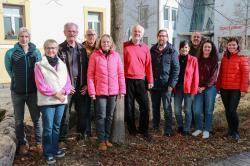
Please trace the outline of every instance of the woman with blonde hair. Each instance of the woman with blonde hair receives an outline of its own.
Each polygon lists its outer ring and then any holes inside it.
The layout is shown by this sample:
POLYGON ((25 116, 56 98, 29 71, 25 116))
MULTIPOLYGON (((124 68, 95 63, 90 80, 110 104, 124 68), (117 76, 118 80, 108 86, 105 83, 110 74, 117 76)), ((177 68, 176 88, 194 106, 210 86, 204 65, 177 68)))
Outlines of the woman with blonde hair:
POLYGON ((115 47, 112 39, 110 35, 104 33, 101 37, 97 44, 97 50, 94 51, 90 58, 88 69, 88 91, 91 98, 95 100, 96 116, 96 125, 97 137, 100 143, 99 146, 99 150, 103 151, 107 150, 108 147, 112 147, 112 145, 109 141, 110 137, 113 114, 116 108, 117 96, 121 97, 125 95, 126 91, 124 74, 124 70, 120 56, 115 50, 115 47))

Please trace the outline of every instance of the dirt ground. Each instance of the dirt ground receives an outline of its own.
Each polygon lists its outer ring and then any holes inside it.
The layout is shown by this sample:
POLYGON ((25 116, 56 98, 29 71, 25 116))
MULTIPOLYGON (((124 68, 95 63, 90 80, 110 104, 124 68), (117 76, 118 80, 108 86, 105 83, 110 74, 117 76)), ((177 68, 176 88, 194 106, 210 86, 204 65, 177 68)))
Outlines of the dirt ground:
MULTIPOLYGON (((127 134, 126 137, 126 143, 122 145, 116 145, 105 152, 99 152, 97 149, 98 145, 96 142, 95 138, 85 141, 81 140, 77 142, 74 138, 74 134, 65 146, 66 148, 66 155, 64 159, 58 160, 56 165, 72 165, 76 166, 81 165, 113 165, 117 166, 122 165, 149 165, 147 166, 156 165, 176 165, 180 166, 195 165, 205 165, 211 162, 226 158, 235 154, 246 151, 250 151, 250 129, 249 131, 250 123, 250 94, 245 95, 247 96, 242 97, 238 109, 238 113, 240 120, 240 130, 241 138, 238 143, 227 137, 227 123, 225 117, 224 109, 219 96, 217 99, 216 106, 214 114, 213 131, 209 139, 205 140, 200 137, 198 139, 191 136, 182 136, 176 132, 176 124, 174 118, 174 130, 175 132, 173 137, 164 137, 162 131, 154 132, 151 128, 150 133, 153 137, 153 142, 149 143, 144 140, 141 136, 132 137, 127 134)), ((31 147, 30 152, 27 156, 16 155, 14 165, 46 165, 42 157, 34 152, 34 147, 31 147)), ((31 145, 34 141, 33 134, 28 134, 28 140, 31 140, 31 145)), ((32 127, 27 125, 25 130, 32 133, 32 127)), ((164 128, 162 124, 160 128, 164 128)))

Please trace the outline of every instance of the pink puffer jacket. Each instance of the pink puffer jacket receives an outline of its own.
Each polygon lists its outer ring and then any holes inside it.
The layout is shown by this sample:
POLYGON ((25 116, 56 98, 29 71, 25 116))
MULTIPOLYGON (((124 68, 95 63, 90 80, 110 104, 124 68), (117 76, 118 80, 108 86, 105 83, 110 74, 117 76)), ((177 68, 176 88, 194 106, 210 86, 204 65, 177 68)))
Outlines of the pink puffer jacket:
POLYGON ((90 96, 93 95, 99 96, 103 95, 108 96, 112 95, 125 94, 126 92, 125 80, 124 75, 124 69, 122 64, 120 55, 112 49, 110 52, 107 56, 99 49, 99 50, 94 51, 92 55, 90 57, 88 68, 88 91, 90 96))

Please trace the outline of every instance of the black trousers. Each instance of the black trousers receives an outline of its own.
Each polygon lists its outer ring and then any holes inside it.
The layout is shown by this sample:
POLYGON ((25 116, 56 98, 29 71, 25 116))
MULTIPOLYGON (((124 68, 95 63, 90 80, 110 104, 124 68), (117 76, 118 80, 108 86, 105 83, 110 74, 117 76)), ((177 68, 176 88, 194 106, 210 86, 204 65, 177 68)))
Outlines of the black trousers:
POLYGON ((68 95, 68 103, 65 107, 64 113, 63 116, 61 123, 60 134, 60 141, 64 140, 67 136, 69 129, 70 123, 76 124, 77 128, 77 133, 79 133, 83 135, 81 136, 87 135, 87 136, 91 135, 91 112, 90 108, 91 104, 91 99, 88 94, 82 95, 80 91, 81 88, 80 87, 78 83, 78 81, 76 81, 74 86, 79 88, 76 88, 76 92, 72 95, 68 95), (70 122, 71 118, 70 120, 71 109, 73 102, 74 104, 77 118, 76 122, 70 122))
POLYGON ((228 125, 229 129, 230 134, 231 133, 235 132, 238 133, 239 120, 237 112, 237 108, 240 100, 241 94, 240 90, 229 90, 221 89, 220 91, 223 104, 225 108, 225 112, 228 125))
POLYGON ((126 78, 126 87, 125 106, 125 116, 127 123, 127 127, 130 134, 133 134, 137 132, 136 124, 135 123, 135 100, 138 102, 139 106, 140 115, 139 122, 139 133, 146 134, 148 133, 149 117, 149 105, 148 94, 145 85, 145 80, 137 79, 130 79, 126 78))

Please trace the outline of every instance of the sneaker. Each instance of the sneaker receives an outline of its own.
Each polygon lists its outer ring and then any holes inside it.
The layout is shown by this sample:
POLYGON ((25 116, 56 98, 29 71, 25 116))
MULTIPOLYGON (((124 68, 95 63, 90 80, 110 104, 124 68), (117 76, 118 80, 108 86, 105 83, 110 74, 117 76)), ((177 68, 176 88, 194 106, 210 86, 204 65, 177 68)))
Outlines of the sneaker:
POLYGON ((173 136, 173 132, 166 132, 162 135, 168 137, 172 137, 173 136))
POLYGON ((98 150, 102 151, 106 151, 107 150, 107 146, 105 142, 101 142, 99 145, 98 150))
POLYGON ((28 153, 29 149, 29 145, 27 144, 23 145, 20 145, 19 150, 19 154, 22 154, 23 155, 28 153))
POLYGON ((43 154, 43 148, 42 144, 37 144, 36 147, 36 152, 41 155, 43 154))
POLYGON ((112 147, 114 145, 108 141, 107 141, 105 142, 107 147, 112 147))
POLYGON ((65 152, 62 150, 58 150, 56 154, 55 153, 55 157, 60 158, 64 157, 65 156, 65 152))
POLYGON ((202 133, 202 131, 200 130, 196 130, 196 131, 192 133, 192 136, 196 137, 202 133))
POLYGON ((189 136, 190 134, 190 132, 188 131, 183 131, 182 135, 185 136, 189 136))
POLYGON ((204 139, 208 139, 209 137, 209 132, 207 131, 203 131, 203 135, 202 138, 204 139))
POLYGON ((143 139, 148 142, 152 142, 153 140, 152 141, 152 136, 149 134, 148 133, 144 133, 143 135, 143 139))
POLYGON ((234 139, 237 143, 240 139, 240 136, 238 132, 234 132, 232 136, 231 135, 232 139, 234 139))
POLYGON ((47 164, 50 164, 48 165, 52 164, 56 163, 56 162, 55 158, 51 156, 52 157, 47 157, 46 160, 47 164))
POLYGON ((178 133, 181 133, 182 135, 183 131, 184 131, 182 126, 180 127, 178 127, 178 133))

